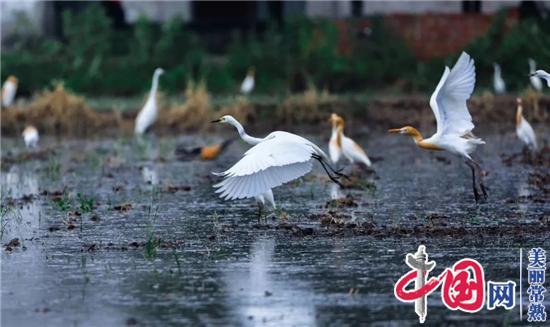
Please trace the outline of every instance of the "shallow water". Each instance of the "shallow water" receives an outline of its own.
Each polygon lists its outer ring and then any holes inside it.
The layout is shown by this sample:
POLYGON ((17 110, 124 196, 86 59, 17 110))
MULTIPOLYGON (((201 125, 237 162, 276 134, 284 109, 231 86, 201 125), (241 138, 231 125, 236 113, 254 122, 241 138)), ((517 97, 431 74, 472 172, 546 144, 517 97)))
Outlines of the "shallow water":
MULTIPOLYGON (((338 231, 338 226, 321 224, 317 217, 330 211, 324 207, 333 190, 319 166, 307 177, 274 190, 276 202, 286 214, 276 211, 258 225, 256 205, 250 200, 225 202, 217 198, 211 186, 217 179, 211 172, 228 168, 248 147, 236 142, 215 162, 179 162, 171 155, 175 145, 220 140, 189 136, 176 139, 152 136, 138 142, 130 138, 81 140, 42 140, 41 149, 56 149, 45 159, 2 166, 2 244, 18 237, 22 244, 2 252, 2 325, 97 326, 133 324, 255 325, 294 326, 347 324, 412 325, 418 322, 413 305, 400 303, 393 295, 393 285, 409 268, 403 263, 406 253, 415 252, 418 245, 425 244, 430 258, 437 261, 436 274, 467 255, 484 264, 487 281, 519 280, 518 251, 535 246, 550 248, 547 230, 550 208, 542 191, 528 181, 536 168, 548 175, 548 168, 538 168, 515 161, 510 167, 502 163, 501 154, 510 155, 521 151, 513 134, 484 136, 488 144, 476 152, 489 174, 485 180, 490 189, 489 203, 475 206, 471 192, 470 170, 458 159, 446 154, 424 152, 415 148, 409 139, 399 136, 374 133, 363 140, 373 158, 375 173, 368 176, 376 186, 376 190, 342 190, 343 194, 351 194, 358 206, 330 210, 343 216, 344 220, 390 227, 439 226, 464 227, 468 233, 442 236, 386 235, 372 236, 338 231), (512 233, 505 226, 541 228, 542 233, 512 233), (500 235, 483 235, 478 227, 493 226, 504 229, 500 235), (77 194, 95 201, 91 213, 83 208, 77 194)), ((441 303, 440 291, 429 296, 428 322, 440 324, 494 324, 513 323, 519 321, 519 309, 508 312, 500 309, 472 314, 448 311, 441 303)), ((3 138, 2 153, 14 156, 23 151, 19 140, 3 138)), ((310 139, 322 144, 327 140, 310 134, 310 139)))

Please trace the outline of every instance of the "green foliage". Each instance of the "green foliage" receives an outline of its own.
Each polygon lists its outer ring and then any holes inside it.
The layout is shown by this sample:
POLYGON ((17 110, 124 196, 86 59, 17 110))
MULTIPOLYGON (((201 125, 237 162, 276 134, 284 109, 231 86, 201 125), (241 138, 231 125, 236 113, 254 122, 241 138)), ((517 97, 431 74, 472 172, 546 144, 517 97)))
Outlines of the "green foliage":
POLYGON ((57 206, 60 211, 67 211, 71 209, 72 204, 72 200, 65 194, 64 193, 63 197, 53 200, 53 201, 57 206))
POLYGON ((499 14, 497 18, 487 34, 474 40, 466 49, 476 61, 476 68, 478 79, 478 85, 484 85, 488 88, 492 85, 493 63, 498 63, 502 68, 502 73, 507 85, 507 90, 522 90, 527 87, 529 81, 526 75, 529 71, 528 58, 533 58, 537 63, 537 67, 548 67, 550 63, 550 52, 548 48, 550 41, 550 27, 547 22, 530 19, 521 21, 512 29, 506 32, 504 23, 505 12, 499 14))
POLYGON ((102 66, 103 60, 110 50, 112 30, 110 21, 103 10, 99 5, 93 4, 88 7, 88 9, 78 14, 74 14, 70 11, 63 12, 63 31, 64 35, 67 40, 67 44, 64 51, 69 63, 70 70, 79 72, 83 71, 91 78, 99 76, 102 66))
MULTIPOLYGON (((270 23, 262 33, 234 34, 224 54, 215 56, 206 52, 197 35, 189 31, 180 17, 159 25, 142 16, 130 29, 116 30, 101 6, 92 4, 79 13, 64 12, 63 17, 63 41, 45 38, 36 33, 15 33, 12 50, 2 54, 2 80, 12 73, 20 78, 20 92, 27 93, 42 89, 53 80, 64 80, 67 87, 77 92, 86 94, 133 95, 149 90, 152 72, 157 67, 162 67, 167 71, 160 81, 162 91, 168 93, 181 93, 187 80, 205 80, 209 90, 218 93, 236 93, 249 68, 256 67, 256 93, 279 94, 289 91, 303 91, 310 85, 335 92, 358 92, 391 88, 400 91, 431 91, 441 75, 444 64, 451 65, 460 53, 426 62, 419 62, 403 40, 392 32, 381 17, 370 17, 368 30, 351 20, 346 22, 347 29, 329 20, 300 17, 289 18, 281 23, 270 23)), ((524 20, 510 30, 505 23, 506 13, 501 12, 487 34, 474 40, 466 49, 476 61, 478 89, 492 85, 492 62, 500 62, 509 90, 523 89, 527 84, 527 58, 532 57, 541 67, 550 65, 550 24, 545 21, 524 20)), ((21 17, 17 31, 25 28, 25 17, 21 17)))
POLYGON ((93 198, 88 198, 84 197, 81 193, 77 193, 77 200, 79 204, 79 207, 82 213, 87 213, 93 211, 94 207, 95 199, 93 198))

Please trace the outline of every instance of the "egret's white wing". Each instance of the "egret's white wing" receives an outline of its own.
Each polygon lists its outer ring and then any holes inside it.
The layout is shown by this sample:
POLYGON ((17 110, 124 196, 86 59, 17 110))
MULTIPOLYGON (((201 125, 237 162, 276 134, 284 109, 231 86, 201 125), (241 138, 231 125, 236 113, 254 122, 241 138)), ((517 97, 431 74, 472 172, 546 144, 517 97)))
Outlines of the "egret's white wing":
POLYGON ((311 171, 312 167, 311 155, 317 152, 309 141, 293 134, 276 131, 277 135, 268 136, 267 140, 256 145, 247 151, 242 159, 229 169, 219 175, 226 176, 223 181, 215 185, 216 191, 222 197, 230 200, 257 196, 273 188, 300 177, 311 171))
POLYGON ((474 61, 467 53, 463 52, 454 66, 451 71, 447 66, 430 100, 430 105, 434 113, 437 124, 437 134, 457 134, 461 136, 471 131, 474 127, 471 116, 468 110, 466 103, 473 91, 475 84, 475 70, 474 61))
POLYGON ((364 163, 367 167, 371 167, 371 162, 366 153, 358 144, 351 139, 343 135, 342 142, 342 150, 345 156, 352 162, 360 162, 364 163))
POLYGON ((522 119, 520 124, 516 127, 516 132, 521 141, 530 148, 536 151, 538 147, 536 138, 535 133, 531 125, 524 119, 522 119))

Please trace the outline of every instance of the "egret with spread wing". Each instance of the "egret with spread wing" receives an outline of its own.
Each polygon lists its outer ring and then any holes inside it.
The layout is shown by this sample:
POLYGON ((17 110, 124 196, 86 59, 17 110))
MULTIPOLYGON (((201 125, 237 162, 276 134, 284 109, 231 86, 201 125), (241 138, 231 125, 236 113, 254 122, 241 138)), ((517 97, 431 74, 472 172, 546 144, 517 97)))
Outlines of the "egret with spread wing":
POLYGON ((538 77, 542 79, 546 80, 548 88, 549 86, 550 88, 550 74, 547 72, 543 70, 536 70, 535 72, 530 74, 530 77, 538 77))
POLYGON ((483 173, 479 164, 473 160, 470 154, 474 152, 477 146, 486 143, 481 139, 476 137, 471 133, 474 127, 466 102, 472 94, 475 84, 475 69, 474 62, 467 53, 463 52, 452 69, 446 68, 430 100, 430 105, 437 121, 437 132, 431 137, 425 140, 418 130, 410 126, 388 130, 392 133, 408 134, 412 137, 416 145, 423 149, 430 150, 443 150, 464 157, 467 165, 471 168, 473 180, 473 190, 476 202, 482 197, 487 199, 487 193, 483 181, 483 173), (478 190, 478 184, 481 190, 481 196, 478 190))
POLYGON ((144 106, 138 114, 136 118, 135 125, 135 134, 140 135, 144 134, 151 125, 153 125, 156 120, 158 112, 157 95, 158 81, 159 77, 165 72, 162 68, 157 68, 154 72, 151 90, 148 98, 144 106))
POLYGON ((371 162, 366 153, 358 144, 348 137, 343 134, 344 126, 344 119, 337 114, 333 113, 330 118, 332 125, 332 134, 329 143, 329 153, 333 164, 337 164, 342 154, 352 163, 357 162, 362 163, 367 167, 371 167, 371 162))
POLYGON ((311 171, 314 159, 320 162, 331 180, 339 184, 338 178, 343 175, 333 170, 327 162, 329 157, 316 145, 303 137, 290 133, 282 131, 273 132, 264 138, 256 138, 248 135, 241 124, 232 116, 226 115, 213 122, 230 124, 236 128, 241 138, 246 142, 255 145, 245 153, 243 158, 225 172, 213 174, 224 177, 223 181, 215 185, 216 193, 220 193, 220 197, 229 200, 248 198, 255 198, 260 205, 265 200, 272 202, 272 188, 276 187, 305 175, 311 171))
POLYGON ((521 98, 517 98, 516 124, 516 133, 519 139, 528 147, 530 151, 537 151, 538 146, 535 134, 533 129, 527 120, 523 116, 523 111, 522 102, 521 98))

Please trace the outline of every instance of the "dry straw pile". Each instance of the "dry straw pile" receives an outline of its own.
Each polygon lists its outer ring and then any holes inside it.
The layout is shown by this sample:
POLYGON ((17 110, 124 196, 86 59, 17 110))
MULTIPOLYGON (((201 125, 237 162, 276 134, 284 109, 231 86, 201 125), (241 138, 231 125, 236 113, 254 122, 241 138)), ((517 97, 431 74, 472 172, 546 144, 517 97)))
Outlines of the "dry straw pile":
POLYGON ((99 128, 108 125, 113 125, 115 121, 106 119, 88 107, 84 98, 73 94, 65 89, 62 84, 58 84, 54 90, 46 90, 35 96, 31 103, 25 108, 16 107, 3 110, 1 114, 1 126, 3 134, 18 134, 28 125, 32 124, 42 133, 72 135, 84 135, 93 132, 99 128))

